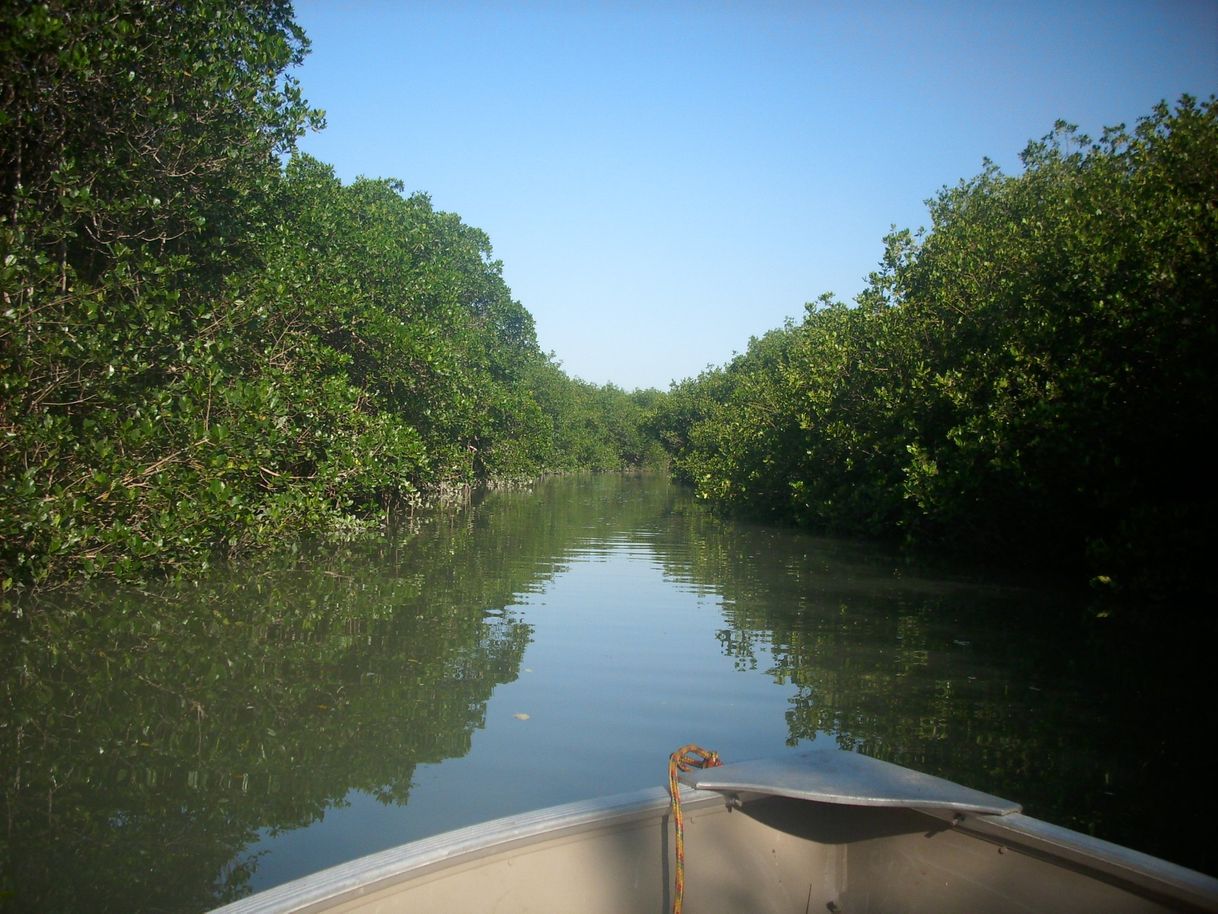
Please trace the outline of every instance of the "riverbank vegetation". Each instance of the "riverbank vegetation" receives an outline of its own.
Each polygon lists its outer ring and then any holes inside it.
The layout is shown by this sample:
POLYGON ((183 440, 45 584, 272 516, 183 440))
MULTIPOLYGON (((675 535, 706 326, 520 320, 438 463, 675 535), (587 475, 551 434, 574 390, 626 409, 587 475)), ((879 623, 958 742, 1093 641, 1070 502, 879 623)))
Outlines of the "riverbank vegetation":
POLYGON ((1008 176, 993 165, 930 200, 931 228, 922 235, 896 230, 886 238, 884 260, 852 307, 827 295, 808 307, 806 317, 751 341, 745 354, 673 388, 652 426, 673 455, 677 472, 711 503, 832 532, 891 536, 1039 569, 1089 575, 1095 587, 1161 594, 1214 591, 1209 556, 1217 508, 1207 430, 1215 420, 1218 277, 1218 107, 1184 97, 1174 109, 1161 104, 1132 130, 1110 129, 1095 143, 1064 124, 1023 152, 1023 172, 1008 176))
POLYGON ((162 573, 196 574, 213 558, 312 533, 367 529, 402 511, 484 481, 664 463, 720 507, 832 532, 897 538, 1090 579, 1099 589, 1162 593, 1209 584, 1206 549, 1218 507, 1203 438, 1215 415, 1215 242, 1218 231, 1218 133, 1214 100, 1159 106, 1132 130, 1111 129, 1095 142, 1064 125, 1024 150, 1022 172, 1009 176, 993 166, 934 197, 927 232, 892 231, 866 289, 851 306, 823 295, 801 321, 770 331, 730 363, 661 392, 630 392, 571 379, 538 345, 531 314, 511 296, 486 235, 393 179, 338 180, 330 166, 295 151, 297 139, 323 123, 290 73, 309 48, 286 0, 200 0, 172 7, 132 0, 59 2, 18 7, 0 35, 0 426, 0 575, 5 592, 97 575, 131 580, 162 573))
POLYGON ((642 463, 650 451, 638 432, 646 397, 571 379, 538 347, 532 317, 510 294, 485 234, 389 179, 340 183, 329 166, 294 151, 298 137, 322 124, 290 73, 309 48, 286 0, 202 0, 180 5, 99 1, 18 5, 0 33, 0 83, 6 91, 0 122, 0 576, 6 591, 96 574, 134 580, 153 572, 195 573, 212 558, 302 534, 366 526, 401 509, 484 480, 580 468, 607 469, 642 463))

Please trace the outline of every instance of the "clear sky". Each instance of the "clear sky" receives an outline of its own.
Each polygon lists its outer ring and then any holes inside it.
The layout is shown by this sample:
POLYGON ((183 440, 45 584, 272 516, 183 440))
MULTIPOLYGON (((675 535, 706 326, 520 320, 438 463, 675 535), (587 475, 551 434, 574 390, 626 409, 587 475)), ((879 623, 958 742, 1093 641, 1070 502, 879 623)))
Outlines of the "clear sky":
POLYGON ((900 3, 766 2, 377 2, 298 0, 295 11, 314 48, 298 74, 310 103, 327 111, 328 127, 302 141, 302 149, 334 166, 340 179, 393 176, 489 235, 514 296, 534 315, 540 343, 575 377, 625 387, 660 387, 724 362, 826 290, 852 300, 880 259, 889 226, 915 229, 928 222, 924 201, 943 187, 978 174, 986 155, 1011 173, 1026 142, 1045 136, 1060 117, 1097 136, 1105 125, 1133 123, 1159 101, 1218 93, 1218 0, 900 3))

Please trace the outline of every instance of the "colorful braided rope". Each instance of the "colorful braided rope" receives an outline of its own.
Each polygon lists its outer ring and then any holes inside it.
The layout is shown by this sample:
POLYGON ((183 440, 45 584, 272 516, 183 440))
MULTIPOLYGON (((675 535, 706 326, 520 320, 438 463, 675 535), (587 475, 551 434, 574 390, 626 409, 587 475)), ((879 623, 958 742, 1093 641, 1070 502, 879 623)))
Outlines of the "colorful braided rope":
POLYGON ((673 914, 681 914, 685 887, 684 872, 684 822, 681 806, 678 776, 678 771, 687 771, 693 768, 707 768, 720 766, 722 762, 716 752, 710 751, 693 744, 689 744, 672 753, 669 760, 669 787, 672 817, 674 823, 676 863, 675 870, 675 887, 673 901, 673 914))

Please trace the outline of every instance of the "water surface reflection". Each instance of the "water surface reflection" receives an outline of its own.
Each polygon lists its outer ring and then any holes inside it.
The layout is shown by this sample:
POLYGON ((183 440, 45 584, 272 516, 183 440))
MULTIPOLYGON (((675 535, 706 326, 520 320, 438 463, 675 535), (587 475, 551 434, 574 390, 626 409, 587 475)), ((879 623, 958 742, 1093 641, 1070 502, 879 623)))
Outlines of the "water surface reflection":
POLYGON ((1211 673, 1179 639, 1120 637, 1048 590, 922 568, 877 547, 715 519, 662 479, 601 477, 549 481, 528 492, 495 492, 467 511, 435 517, 416 533, 299 552, 219 572, 197 586, 56 596, 0 628, 4 659, 0 766, 7 820, 0 887, 13 910, 199 911, 241 893, 422 835, 537 806, 660 783, 667 752, 693 739, 736 759, 775 753, 812 740, 832 741, 1021 800, 1030 813, 1214 871, 1209 845, 1192 842, 1160 810, 1214 802, 1185 794, 1209 766, 1177 745, 1213 726, 1211 673))

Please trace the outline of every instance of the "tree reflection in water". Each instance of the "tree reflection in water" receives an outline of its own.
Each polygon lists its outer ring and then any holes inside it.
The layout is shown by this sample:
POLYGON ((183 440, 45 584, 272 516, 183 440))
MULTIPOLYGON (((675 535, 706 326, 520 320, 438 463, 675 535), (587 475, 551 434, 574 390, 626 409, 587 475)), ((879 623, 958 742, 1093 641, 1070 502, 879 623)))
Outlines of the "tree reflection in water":
POLYGON ((1083 595, 1012 581, 984 571, 944 571, 870 544, 794 534, 759 525, 725 523, 693 512, 680 520, 684 547, 668 569, 674 577, 713 583, 722 592, 725 626, 717 633, 722 650, 743 670, 756 670, 791 688, 786 715, 790 746, 818 739, 1016 799, 1028 813, 1211 873, 1218 872, 1212 842, 1201 842, 1162 814, 1167 808, 1216 811, 1212 792, 1196 789, 1210 780, 1207 755, 1188 748, 1198 734, 1213 728, 1212 619, 1199 617, 1196 628, 1156 624, 1153 617, 1098 619, 1083 595))
POLYGON ((406 803, 415 766, 466 754, 495 685, 515 678, 531 629, 503 608, 529 580, 507 553, 475 548, 473 526, 460 517, 397 546, 389 542, 320 549, 213 578, 197 587, 175 587, 153 593, 91 591, 36 607, 3 631, 5 724, 0 730, 6 822, 2 889, 6 904, 20 910, 201 910, 242 894, 257 860, 233 860, 264 829, 292 829, 315 820, 354 789, 368 792, 386 803, 406 803))
MULTIPOLYGON (((467 511, 439 515, 416 532, 293 552, 216 573, 197 585, 50 595, 0 623, 0 759, 5 821, 0 837, 0 908, 23 910, 199 911, 247 892, 259 861, 248 849, 264 835, 307 826, 356 790, 390 804, 407 804, 418 766, 466 756, 496 686, 516 680, 534 629, 527 595, 545 592, 550 578, 606 556, 595 544, 630 543, 649 579, 668 589, 633 593, 655 618, 655 630, 622 632, 627 644, 660 643, 677 593, 708 603, 704 628, 679 634, 698 670, 723 669, 659 703, 622 680, 591 714, 620 713, 615 732, 657 730, 639 708, 672 706, 684 719, 722 719, 726 713, 688 704, 744 694, 772 696, 740 713, 784 715, 789 745, 826 740, 1019 800, 1029 813, 1213 873, 1212 852, 1161 812, 1171 808, 1213 813, 1205 754, 1180 749, 1214 724, 1212 664, 1201 661, 1208 639, 1092 617, 1079 602, 1050 590, 926 568, 883 548, 717 519, 661 479, 598 477, 549 481, 532 492, 495 493, 467 511)), ((561 735, 583 745, 610 721, 589 719, 587 731, 561 735)), ((529 733, 541 734, 547 708, 530 706, 529 733)), ((552 607, 572 624, 577 607, 552 607)), ((649 767, 638 785, 656 783, 649 767)))

